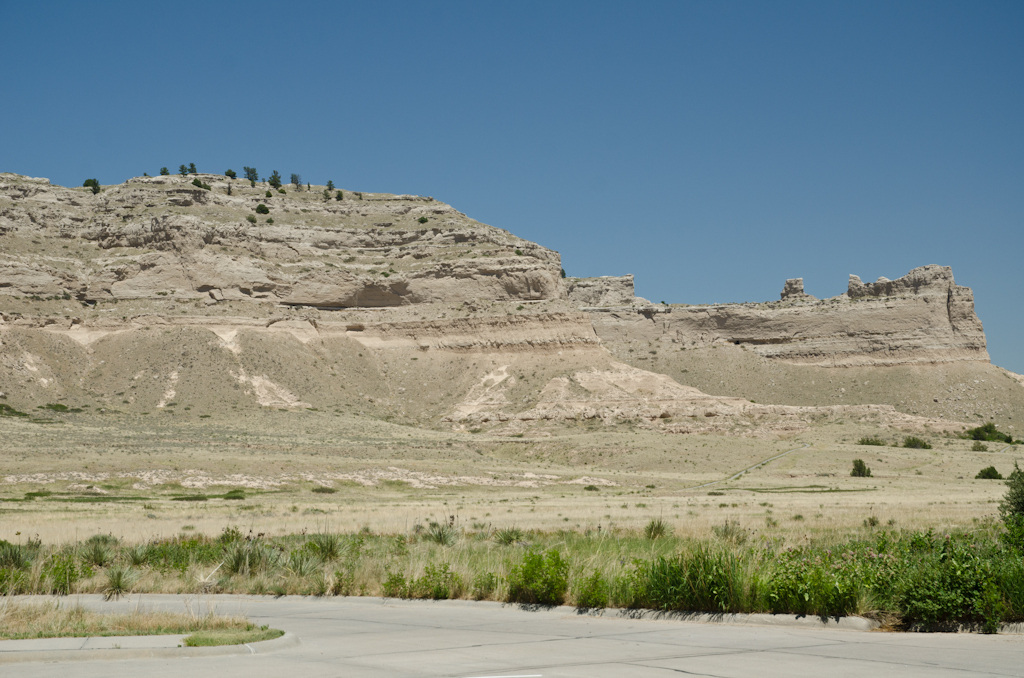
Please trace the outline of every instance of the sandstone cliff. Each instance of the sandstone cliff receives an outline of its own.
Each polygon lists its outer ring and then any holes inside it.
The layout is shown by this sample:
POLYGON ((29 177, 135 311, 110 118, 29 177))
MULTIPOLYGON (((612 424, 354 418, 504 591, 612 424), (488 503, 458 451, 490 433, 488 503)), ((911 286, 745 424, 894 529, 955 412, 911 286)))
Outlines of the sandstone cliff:
POLYGON ((743 346, 764 357, 794 363, 827 366, 877 366, 989 360, 983 328, 975 313, 971 289, 955 284, 950 267, 930 265, 915 269, 897 280, 863 284, 857 276, 851 276, 848 293, 821 301, 803 293, 802 281, 789 280, 780 302, 694 306, 680 305, 633 308, 590 309, 596 331, 606 344, 628 351, 632 343, 659 344, 666 350, 698 348, 726 344, 743 346))
POLYGON ((541 300, 562 297, 559 256, 555 252, 478 222, 433 198, 345 191, 343 201, 320 190, 286 188, 283 194, 268 186, 214 175, 140 177, 93 194, 90 190, 52 186, 47 180, 0 173, 0 295, 74 298, 86 301, 152 298, 265 300, 287 304, 335 307, 375 307, 485 299, 541 300), (267 206, 268 215, 255 212, 259 205, 267 206), (193 185, 193 179, 210 186, 209 190, 193 185))

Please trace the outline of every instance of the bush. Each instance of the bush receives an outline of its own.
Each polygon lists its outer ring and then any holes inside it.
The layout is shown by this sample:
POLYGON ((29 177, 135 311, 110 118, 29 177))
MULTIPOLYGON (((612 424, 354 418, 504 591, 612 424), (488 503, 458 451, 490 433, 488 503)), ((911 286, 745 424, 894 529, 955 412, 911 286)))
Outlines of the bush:
POLYGON ((267 198, 271 198, 272 196, 272 194, 270 190, 267 190, 265 193, 265 197, 267 198))
POLYGON ((483 600, 490 597, 496 589, 498 584, 498 579, 497 575, 491 572, 483 572, 474 577, 473 582, 472 595, 475 600, 483 600))
POLYGON ((13 544, 5 540, 0 540, 0 568, 6 569, 19 570, 27 568, 29 564, 29 560, 27 550, 22 546, 13 544))
POLYGON ((517 527, 509 527, 496 530, 494 534, 494 541, 502 545, 511 545, 522 540, 524 535, 522 530, 517 527))
POLYGON ((458 541, 458 531, 454 524, 453 518, 451 521, 439 523, 432 520, 423 536, 424 540, 433 542, 443 546, 452 546, 458 541))
POLYGON ((986 445, 980 441, 975 440, 971 448, 972 451, 981 452, 987 452, 988 450, 986 445))
POLYGON ((638 563, 635 578, 639 600, 643 606, 661 610, 717 612, 743 611, 748 596, 744 589, 741 563, 735 553, 701 544, 692 551, 670 558, 662 557, 650 562, 638 563))
POLYGON ((975 477, 977 479, 983 479, 1002 480, 1003 476, 997 471, 993 465, 980 470, 975 477))
POLYGON ((101 187, 97 179, 88 179, 83 182, 83 187, 89 187, 94 195, 100 193, 101 187))
POLYGON ((335 200, 337 201, 341 201, 345 198, 344 197, 343 191, 339 190, 338 190, 335 195, 335 200))
POLYGON ((851 476, 856 477, 871 477, 871 473, 870 469, 862 459, 855 459, 853 462, 853 466, 851 472, 851 476))
POLYGON ((336 489, 332 487, 322 486, 317 486, 311 489, 312 493, 327 494, 332 494, 336 493, 336 489))
POLYGON ((521 562, 513 565, 509 572, 507 602, 546 605, 559 605, 563 603, 568 589, 568 562, 563 559, 557 550, 553 549, 543 554, 532 549, 524 554, 521 562))
POLYGON ((225 174, 228 178, 234 180, 237 176, 237 175, 233 170, 229 169, 227 170, 226 170, 225 174))
POLYGON ((137 580, 137 575, 131 567, 116 566, 110 568, 106 573, 106 583, 103 589, 104 600, 116 600, 129 593, 132 587, 137 580))
POLYGON ((246 218, 247 221, 253 224, 257 223, 257 218, 253 215, 247 215, 246 218))
POLYGON ((341 536, 337 534, 323 532, 311 535, 309 540, 306 545, 308 549, 318 556, 323 562, 332 562, 340 558, 344 549, 344 542, 341 536))
POLYGON ((1012 444, 1013 440, 1011 435, 1004 433, 998 431, 994 423, 990 422, 972 429, 965 430, 963 437, 979 441, 998 442, 1002 442, 1008 444, 1012 444))
POLYGON ((211 186, 203 182, 197 177, 193 179, 192 184, 193 185, 202 189, 207 190, 211 190, 211 186))
POLYGON ((999 506, 1000 513, 1004 522, 1011 518, 1024 518, 1024 472, 1019 467, 1016 461, 1014 463, 1014 469, 1010 474, 1006 481, 1007 491, 999 506))
POLYGON ((426 216, 422 216, 417 219, 418 223, 424 224, 428 222, 429 220, 426 216))
POLYGON ((876 437, 862 437, 858 442, 859 445, 876 446, 885 446, 886 442, 880 438, 876 437))
POLYGON ((609 586, 599 571, 595 569, 591 575, 578 580, 574 588, 575 603, 578 608, 599 609, 607 607, 609 603, 609 586))
POLYGON ((671 535, 673 532, 673 527, 659 518, 657 519, 651 519, 644 528, 644 534, 647 539, 652 540, 671 535))
POLYGON ((259 203, 255 209, 256 214, 269 214, 270 210, 265 204, 259 203))
POLYGON ((926 441, 920 438, 912 436, 908 436, 904 438, 903 445, 904 448, 917 449, 932 449, 932 445, 926 441))
POLYGON ((57 595, 67 595, 71 593, 80 577, 80 573, 71 554, 67 552, 61 552, 52 555, 45 564, 42 572, 43 578, 46 583, 48 592, 57 595))
POLYGON ((228 500, 245 500, 245 495, 243 489, 235 489, 228 492, 223 495, 223 499, 228 500))
POLYGON ((463 583, 461 577, 456 573, 451 571, 449 564, 445 563, 439 566, 427 564, 424 569, 424 575, 410 584, 410 597, 417 597, 441 600, 459 597, 463 589, 463 583))

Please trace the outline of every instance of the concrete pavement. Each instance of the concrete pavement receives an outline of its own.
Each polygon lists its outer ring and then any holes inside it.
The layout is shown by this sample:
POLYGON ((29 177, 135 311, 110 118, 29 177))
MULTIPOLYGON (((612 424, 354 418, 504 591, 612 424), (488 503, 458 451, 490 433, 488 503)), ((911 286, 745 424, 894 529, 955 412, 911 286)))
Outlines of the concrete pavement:
POLYGON ((682 620, 578 615, 570 608, 534 611, 492 603, 461 601, 398 601, 373 598, 281 598, 229 596, 144 596, 127 601, 104 602, 97 596, 76 597, 93 610, 126 611, 134 607, 204 611, 210 605, 223 614, 243 613, 255 622, 295 633, 300 643, 262 654, 212 657, 134 659, 75 663, 24 663, 3 665, 3 677, 66 677, 70 671, 77 678, 155 677, 188 675, 195 678, 317 678, 322 677, 371 678, 537 676, 542 678, 687 675, 716 677, 837 676, 1024 676, 1024 637, 965 634, 899 634, 810 627, 780 627, 700 623, 682 620))

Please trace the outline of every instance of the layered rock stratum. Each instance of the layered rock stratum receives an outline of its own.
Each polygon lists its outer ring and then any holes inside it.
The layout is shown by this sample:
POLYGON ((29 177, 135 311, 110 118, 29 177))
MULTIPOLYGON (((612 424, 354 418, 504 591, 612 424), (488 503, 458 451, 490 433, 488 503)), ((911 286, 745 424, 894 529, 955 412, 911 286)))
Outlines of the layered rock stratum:
POLYGON ((852 275, 847 293, 824 301, 805 295, 801 279, 788 280, 780 301, 759 304, 655 305, 634 295, 632 277, 562 278, 560 254, 468 217, 429 197, 360 192, 286 186, 284 191, 214 175, 143 177, 93 191, 52 185, 46 180, 2 173, 0 193, 0 403, 27 410, 57 402, 111 415, 225 416, 247 410, 315 408, 442 428, 489 427, 515 436, 563 421, 635 422, 671 433, 714 431, 773 436, 823 420, 868 419, 908 429, 956 428, 982 417, 1012 426, 1024 413, 1024 385, 989 362, 982 325, 974 312, 972 291, 956 284, 948 267, 923 266, 900 278, 866 284, 852 275))

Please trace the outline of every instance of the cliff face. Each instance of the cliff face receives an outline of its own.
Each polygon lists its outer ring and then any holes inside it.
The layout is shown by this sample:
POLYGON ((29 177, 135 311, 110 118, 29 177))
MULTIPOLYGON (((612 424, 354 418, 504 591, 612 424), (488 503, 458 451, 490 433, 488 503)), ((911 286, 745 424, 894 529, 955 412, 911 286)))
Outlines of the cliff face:
POLYGON ((701 306, 655 305, 634 295, 633 276, 561 279, 559 254, 472 219, 428 197, 346 192, 342 201, 320 189, 278 191, 212 175, 197 175, 208 190, 183 177, 141 177, 93 194, 90 190, 51 186, 48 181, 0 173, 0 401, 23 410, 60 402, 127 414, 220 412, 265 408, 324 408, 424 425, 463 426, 499 421, 514 429, 530 422, 584 419, 644 421, 672 431, 729 430, 742 419, 751 431, 802 426, 816 417, 854 417, 853 404, 861 416, 903 421, 883 403, 905 412, 961 421, 994 414, 1010 426, 1024 416, 1024 389, 990 365, 970 288, 956 285, 949 267, 924 266, 899 279, 866 284, 852 275, 847 293, 821 302, 804 293, 801 279, 788 280, 779 302, 701 306), (970 390, 998 375, 991 402, 970 390))
POLYGON ((590 309, 595 328, 605 343, 628 351, 631 342, 662 345, 667 349, 692 349, 724 344, 743 346, 763 357, 794 363, 833 367, 844 366, 876 366, 989 360, 983 328, 974 311, 971 288, 956 285, 950 268, 931 265, 915 269, 903 277, 892 281, 884 279, 866 285, 856 276, 851 276, 848 293, 821 301, 804 294, 795 279, 787 282, 782 301, 757 304, 590 309))
POLYGON ((0 295, 74 298, 85 301, 170 298, 216 302, 228 299, 332 307, 382 307, 446 301, 554 299, 563 296, 558 253, 471 219, 449 206, 425 197, 347 192, 337 201, 336 193, 287 186, 284 194, 265 185, 213 175, 141 177, 93 194, 91 190, 51 186, 47 180, 0 173, 0 295), (193 185, 193 178, 210 186, 209 190, 193 185), (263 204, 269 213, 255 212, 263 204))

